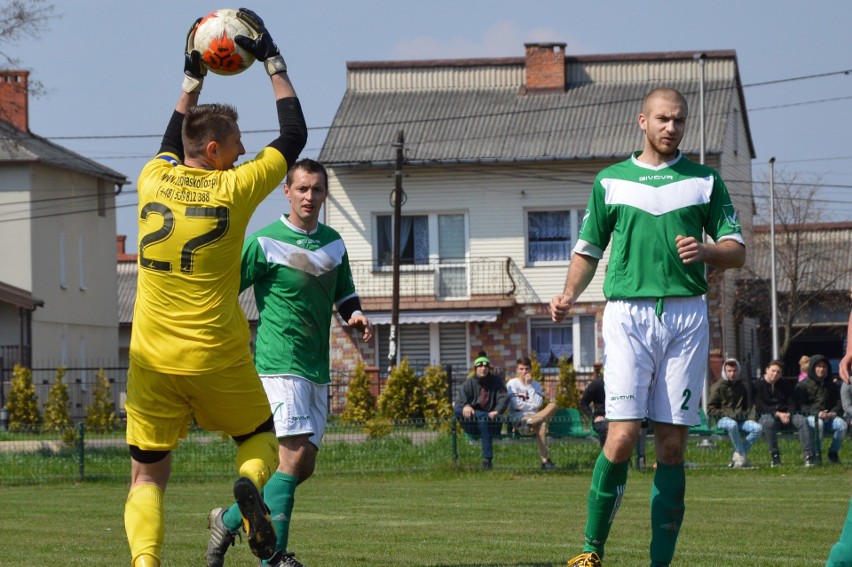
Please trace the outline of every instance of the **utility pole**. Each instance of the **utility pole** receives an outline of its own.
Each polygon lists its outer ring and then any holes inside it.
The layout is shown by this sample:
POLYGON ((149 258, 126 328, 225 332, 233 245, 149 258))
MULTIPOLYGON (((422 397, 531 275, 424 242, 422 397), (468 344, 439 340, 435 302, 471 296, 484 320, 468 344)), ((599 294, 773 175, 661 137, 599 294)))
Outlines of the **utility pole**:
POLYGON ((769 187, 770 199, 770 269, 771 291, 771 337, 772 343, 771 347, 773 360, 779 359, 779 346, 777 293, 776 273, 775 224, 774 172, 775 157, 771 157, 769 161, 770 169, 769 187))
POLYGON ((400 251, 401 229, 401 210, 404 197, 402 186, 404 151, 404 131, 399 129, 396 144, 396 160, 395 183, 391 201, 394 209, 393 218, 392 275, 392 303, 389 351, 388 355, 389 369, 397 363, 398 353, 399 308, 400 298, 400 251))

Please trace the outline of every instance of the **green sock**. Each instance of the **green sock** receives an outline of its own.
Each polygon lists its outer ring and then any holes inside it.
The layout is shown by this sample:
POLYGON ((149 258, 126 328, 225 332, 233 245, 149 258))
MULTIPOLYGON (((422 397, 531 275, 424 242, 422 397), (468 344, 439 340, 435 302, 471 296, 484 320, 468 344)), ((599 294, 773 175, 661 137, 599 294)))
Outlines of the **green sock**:
POLYGON ((685 472, 683 463, 671 466, 658 462, 651 493, 651 512, 652 534, 650 549, 651 565, 669 565, 673 558, 675 547, 685 511, 684 497, 685 493, 685 472))
POLYGON ((620 505, 626 485, 629 462, 613 463, 608 460, 601 450, 595 465, 588 498, 587 519, 585 531, 585 541, 584 552, 597 552, 602 558, 604 553, 604 546, 609 534, 612 522, 620 505))
POLYGON ((286 551, 288 542, 290 519, 294 505, 296 488, 298 483, 298 478, 276 471, 265 486, 263 492, 264 500, 270 511, 270 517, 277 534, 276 550, 286 551))
POLYGON ((846 521, 839 540, 832 548, 827 562, 825 567, 852 567, 852 500, 850 500, 850 506, 846 521))
POLYGON ((242 526, 242 516, 238 506, 235 502, 229 509, 225 511, 222 518, 225 526, 231 531, 236 531, 242 526))

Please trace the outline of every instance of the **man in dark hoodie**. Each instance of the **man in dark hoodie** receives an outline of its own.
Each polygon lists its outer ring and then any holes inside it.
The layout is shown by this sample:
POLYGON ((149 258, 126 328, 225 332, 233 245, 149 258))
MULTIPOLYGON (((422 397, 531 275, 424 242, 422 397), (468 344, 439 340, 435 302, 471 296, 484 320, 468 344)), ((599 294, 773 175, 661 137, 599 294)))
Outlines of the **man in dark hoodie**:
POLYGON ((731 357, 724 362, 720 379, 712 387, 708 404, 708 415, 715 418, 717 427, 726 430, 732 442, 734 450, 730 467, 741 468, 749 466, 747 454, 751 447, 760 437, 763 430, 760 424, 750 418, 751 406, 749 393, 747 387, 740 378, 741 367, 738 361, 731 357), (744 441, 741 432, 747 434, 744 441))
POLYGON ((781 465, 781 461, 777 438, 778 431, 783 428, 794 427, 798 433, 802 449, 805 466, 813 466, 814 462, 812 438, 811 431, 804 416, 795 412, 793 385, 790 381, 781 380, 784 368, 783 363, 778 360, 773 360, 767 365, 763 378, 755 382, 753 389, 755 409, 758 415, 758 420, 763 428, 771 457, 771 466, 775 467, 781 465))
POLYGON ((842 409, 838 386, 832 381, 830 364, 827 358, 821 355, 810 356, 810 361, 808 369, 808 377, 797 384, 795 391, 795 398, 799 411, 807 416, 808 423, 818 435, 822 432, 831 432, 833 436, 828 455, 831 463, 839 463, 839 452, 848 427, 842 416, 842 409))
POLYGON ((467 379, 462 385, 460 393, 455 405, 454 412, 466 433, 480 436, 482 453, 482 470, 491 470, 493 456, 492 437, 500 432, 503 423, 497 419, 507 408, 509 400, 506 387, 502 379, 492 373, 490 360, 482 350, 474 362, 475 374, 467 379))

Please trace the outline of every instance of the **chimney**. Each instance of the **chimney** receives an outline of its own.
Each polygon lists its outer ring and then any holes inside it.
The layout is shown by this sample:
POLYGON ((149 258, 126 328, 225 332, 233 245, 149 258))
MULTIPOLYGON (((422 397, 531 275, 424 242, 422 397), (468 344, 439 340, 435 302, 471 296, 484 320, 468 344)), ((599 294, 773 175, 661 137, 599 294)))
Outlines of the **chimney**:
POLYGON ((1 70, 0 75, 0 119, 10 124, 22 132, 29 132, 28 117, 28 71, 1 70))
POLYGON ((126 253, 126 235, 116 235, 117 245, 117 262, 137 262, 137 254, 130 254, 126 253))
POLYGON ((542 91, 564 91, 566 87, 565 56, 566 43, 525 43, 526 59, 526 88, 527 92, 542 91))

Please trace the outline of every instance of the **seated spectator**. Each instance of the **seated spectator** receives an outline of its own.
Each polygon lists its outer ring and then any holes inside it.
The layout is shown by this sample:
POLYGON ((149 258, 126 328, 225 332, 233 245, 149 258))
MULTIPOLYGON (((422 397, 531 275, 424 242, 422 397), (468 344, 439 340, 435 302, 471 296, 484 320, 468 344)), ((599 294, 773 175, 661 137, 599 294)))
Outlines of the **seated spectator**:
POLYGON ((771 467, 781 466, 781 460, 777 437, 779 429, 794 427, 798 434, 802 449, 805 466, 811 466, 815 464, 811 431, 804 416, 795 412, 795 405, 793 389, 794 384, 781 380, 784 367, 782 361, 774 360, 767 365, 763 378, 755 382, 753 387, 754 397, 754 406, 758 417, 758 421, 763 428, 771 458, 771 467))
MULTIPOLYGON (((829 462, 835 464, 840 463, 839 454, 848 427, 842 416, 842 407, 840 397, 839 386, 831 379, 831 368, 828 359, 821 355, 812 355, 810 359, 807 378, 796 385, 795 394, 797 404, 799 411, 806 415, 809 424, 818 436, 822 433, 832 433, 832 442, 828 451, 829 462)), ((817 461, 821 460, 817 454, 817 461)))
POLYGON ((556 411, 556 403, 545 403, 541 385, 538 381, 532 380, 532 363, 529 357, 522 357, 517 360, 516 365, 517 376, 509 381, 507 385, 507 390, 509 398, 509 418, 515 430, 524 435, 534 434, 541 462, 541 470, 551 470, 556 468, 549 455, 546 439, 548 425, 547 421, 556 411))
POLYGON ((508 403, 507 391, 502 379, 491 372, 491 362, 484 351, 480 351, 479 355, 474 362, 474 375, 468 378, 462 385, 459 396, 455 403, 454 412, 466 433, 480 436, 482 455, 482 470, 492 470, 493 450, 493 436, 499 435, 503 424, 500 415, 506 410, 508 403))
MULTIPOLYGON (((601 449, 603 448, 607 437, 608 429, 608 422, 605 416, 605 392, 603 376, 599 374, 587 384, 579 403, 579 410, 589 419, 592 429, 596 432, 601 449)), ((637 462, 639 470, 645 470, 646 466, 645 452, 647 439, 647 429, 644 425, 640 430, 637 445, 637 462)))
POLYGON ((760 437, 763 430, 760 424, 748 418, 751 410, 747 387, 740 378, 741 366, 736 359, 731 358, 724 361, 721 377, 712 387, 707 406, 708 415, 715 418, 717 427, 726 430, 733 444, 734 450, 730 466, 740 468, 750 466, 746 455, 752 446, 760 437), (740 433, 746 433, 744 442, 740 433))
POLYGON ((807 373, 810 359, 808 355, 803 355, 799 360, 799 366, 800 372, 798 376, 798 381, 801 381, 807 378, 808 374, 807 373))

